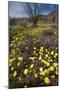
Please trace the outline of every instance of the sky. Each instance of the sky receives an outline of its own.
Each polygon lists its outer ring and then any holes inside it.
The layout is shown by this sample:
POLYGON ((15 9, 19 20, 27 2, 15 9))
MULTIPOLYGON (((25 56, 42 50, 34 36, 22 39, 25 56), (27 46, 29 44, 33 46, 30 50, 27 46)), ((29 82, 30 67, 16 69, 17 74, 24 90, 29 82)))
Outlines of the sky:
MULTIPOLYGON (((17 18, 21 17, 19 18, 24 17, 28 17, 28 13, 27 15, 26 11, 24 7, 24 4, 27 4, 25 3, 13 1, 9 1, 8 3, 8 7, 9 17, 14 18, 12 17, 17 18)), ((55 4, 39 4, 40 8, 39 7, 40 14, 45 15, 47 15, 51 12, 57 9, 57 5, 55 4)), ((37 5, 38 5, 38 4, 37 3, 37 5)))

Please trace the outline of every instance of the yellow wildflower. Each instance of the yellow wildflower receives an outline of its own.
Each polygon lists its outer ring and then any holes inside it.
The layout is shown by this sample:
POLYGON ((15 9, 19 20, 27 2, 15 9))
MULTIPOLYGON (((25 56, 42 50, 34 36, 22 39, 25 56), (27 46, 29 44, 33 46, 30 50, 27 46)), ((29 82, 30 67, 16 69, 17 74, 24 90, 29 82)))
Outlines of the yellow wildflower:
POLYGON ((40 52, 43 52, 43 47, 40 47, 40 52))
POLYGON ((33 53, 36 53, 36 51, 33 51, 33 53))
POLYGON ((36 57, 31 57, 28 59, 32 60, 36 59, 36 57))
POLYGON ((48 52, 48 49, 44 50, 47 52, 48 52))
POLYGON ((18 57, 18 60, 22 61, 23 59, 23 57, 18 57))
POLYGON ((19 63, 18 61, 17 66, 20 66, 20 62, 19 63))
POLYGON ((54 66, 50 66, 50 70, 53 71, 54 70, 54 66))
POLYGON ((47 77, 46 76, 44 80, 46 84, 49 84, 50 82, 49 78, 47 77))
POLYGON ((30 68, 33 68, 34 66, 34 64, 32 64, 31 63, 30 68))
POLYGON ((54 51, 51 51, 51 55, 55 54, 54 53, 54 51))
POLYGON ((58 55, 58 53, 55 53, 54 56, 55 59, 58 55))
POLYGON ((51 75, 51 78, 54 79, 55 77, 55 75, 51 75))
POLYGON ((41 67, 38 69, 41 71, 43 71, 43 68, 41 67))
POLYGON ((36 50, 36 47, 33 48, 36 50))
POLYGON ((47 63, 47 61, 42 59, 41 61, 46 65, 49 66, 50 65, 48 61, 47 63))
POLYGON ((16 77, 17 73, 18 72, 14 71, 13 76, 14 77, 16 77))
POLYGON ((56 67, 58 66, 58 63, 53 63, 53 66, 56 67))
POLYGON ((39 59, 40 61, 42 58, 40 54, 39 59))
POLYGON ((48 56, 48 54, 46 54, 45 57, 46 59, 48 56))
POLYGON ((13 58, 8 60, 10 61, 8 62, 13 63, 11 62, 15 61, 15 58, 13 58))
POLYGON ((15 50, 14 49, 10 52, 13 54, 15 54, 15 50))
POLYGON ((37 78, 38 76, 37 72, 36 74, 35 72, 34 77, 37 78))
POLYGON ((11 67, 11 71, 15 70, 14 69, 14 67, 11 67))
POLYGON ((58 75, 58 71, 56 71, 55 74, 58 75))
POLYGON ((25 75, 29 74, 28 73, 28 69, 25 69, 24 72, 25 75))
POLYGON ((44 77, 45 73, 43 70, 41 73, 40 71, 40 75, 43 75, 44 77))
POLYGON ((46 69, 43 71, 46 73, 48 73, 48 70, 46 69))

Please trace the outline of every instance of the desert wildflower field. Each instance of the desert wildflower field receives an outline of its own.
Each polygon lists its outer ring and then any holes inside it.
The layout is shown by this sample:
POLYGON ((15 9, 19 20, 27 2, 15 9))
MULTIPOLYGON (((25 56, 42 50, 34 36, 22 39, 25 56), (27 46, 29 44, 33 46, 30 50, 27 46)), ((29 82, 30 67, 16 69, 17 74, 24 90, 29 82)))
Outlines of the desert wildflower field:
MULTIPOLYGON (((41 29, 40 27, 34 29, 34 28, 29 30, 29 28, 25 28, 21 26, 11 26, 10 29, 10 36, 9 53, 9 80, 11 87, 29 87, 33 86, 31 87, 38 86, 51 86, 56 85, 54 86, 58 85, 58 48, 57 41, 58 35, 57 37, 57 32, 56 28, 52 28, 48 29, 48 26, 48 25, 46 26, 46 23, 44 28, 41 25, 41 29), (46 28, 47 28, 46 30, 45 28, 46 28)), ((49 26, 51 26, 50 23, 49 26)), ((56 26, 55 23, 54 25, 56 26)))
POLYGON ((14 1, 9 1, 8 4, 8 19, 9 37, 9 56, 8 63, 9 73, 8 77, 9 81, 9 89, 16 88, 21 88, 38 87, 54 86, 58 86, 59 72, 59 63, 58 56, 59 58, 58 43, 58 38, 59 40, 58 32, 59 34, 58 25, 58 5, 56 4, 49 4, 37 3, 19 2, 14 1))

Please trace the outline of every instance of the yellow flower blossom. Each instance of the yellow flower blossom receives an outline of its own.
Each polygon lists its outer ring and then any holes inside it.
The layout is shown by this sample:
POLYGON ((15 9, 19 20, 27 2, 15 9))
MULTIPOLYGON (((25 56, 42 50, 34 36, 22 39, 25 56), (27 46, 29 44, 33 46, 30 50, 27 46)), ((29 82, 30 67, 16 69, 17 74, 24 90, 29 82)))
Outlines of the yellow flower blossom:
POLYGON ((53 71, 54 70, 54 66, 50 66, 50 70, 53 71))
POLYGON ((28 59, 32 60, 36 59, 36 57, 31 57, 28 59))
POLYGON ((14 49, 10 52, 13 54, 15 54, 15 50, 14 49))
POLYGON ((33 70, 28 71, 31 73, 32 71, 33 70))
POLYGON ((47 71, 47 73, 50 73, 50 68, 48 68, 47 71))
POLYGON ((43 68, 41 67, 38 69, 41 71, 43 71, 43 68))
POLYGON ((58 49, 56 46, 56 51, 58 49))
POLYGON ((16 37, 16 42, 18 39, 18 37, 16 37))
POLYGON ((51 51, 51 55, 55 54, 54 53, 54 51, 51 51))
POLYGON ((43 47, 40 47, 40 52, 43 52, 43 47))
POLYGON ((27 75, 28 73, 28 69, 24 69, 24 75, 27 75))
POLYGON ((56 67, 58 66, 58 63, 53 63, 53 66, 56 67))
POLYGON ((15 70, 14 69, 14 67, 11 67, 11 71, 15 70))
POLYGON ((48 56, 48 54, 46 54, 45 57, 46 59, 48 56))
POLYGON ((15 61, 15 58, 13 58, 8 60, 10 61, 8 62, 13 63, 11 62, 15 61))
POLYGON ((58 53, 55 53, 54 56, 55 59, 58 55, 58 53))
POLYGON ((19 63, 18 61, 17 66, 20 66, 20 62, 19 63))
POLYGON ((40 61, 42 58, 40 54, 39 59, 40 61))
POLYGON ((36 50, 36 47, 34 47, 34 50, 36 50))
POLYGON ((31 63, 30 68, 33 68, 34 66, 34 64, 32 64, 31 63))
POLYGON ((34 77, 37 78, 38 76, 37 72, 36 74, 35 72, 34 77))
POLYGON ((46 69, 43 71, 46 73, 48 73, 48 70, 46 69))
POLYGON ((40 75, 43 75, 44 77, 45 73, 43 70, 41 73, 40 71, 40 75))
POLYGON ((13 77, 16 77, 17 73, 15 70, 13 73, 13 77))
POLYGON ((50 63, 51 62, 54 60, 50 59, 50 63))
POLYGON ((19 51, 19 48, 16 48, 17 51, 19 51))
POLYGON ((51 78, 54 79, 55 77, 55 75, 51 75, 51 78))
POLYGON ((58 71, 56 71, 55 74, 58 75, 58 71))
POLYGON ((45 77, 44 82, 47 84, 51 83, 50 82, 49 78, 47 77, 45 77))
POLYGON ((41 61, 46 65, 49 66, 50 65, 48 61, 47 63, 47 61, 42 59, 41 61))
POLYGON ((36 53, 36 51, 33 51, 33 53, 36 53))
POLYGON ((45 49, 46 52, 48 52, 48 49, 45 49))
POLYGON ((18 57, 18 60, 22 61, 23 59, 23 57, 18 57))

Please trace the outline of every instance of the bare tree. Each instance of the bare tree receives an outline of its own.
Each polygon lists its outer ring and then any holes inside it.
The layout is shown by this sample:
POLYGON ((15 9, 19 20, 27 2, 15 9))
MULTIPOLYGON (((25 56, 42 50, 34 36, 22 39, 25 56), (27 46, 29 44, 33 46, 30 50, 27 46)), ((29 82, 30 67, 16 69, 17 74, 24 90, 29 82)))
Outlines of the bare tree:
POLYGON ((24 8, 31 21, 33 22, 33 26, 36 27, 38 20, 38 16, 40 12, 39 8, 39 4, 35 3, 31 4, 32 3, 25 3, 24 6, 24 8))

